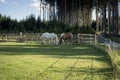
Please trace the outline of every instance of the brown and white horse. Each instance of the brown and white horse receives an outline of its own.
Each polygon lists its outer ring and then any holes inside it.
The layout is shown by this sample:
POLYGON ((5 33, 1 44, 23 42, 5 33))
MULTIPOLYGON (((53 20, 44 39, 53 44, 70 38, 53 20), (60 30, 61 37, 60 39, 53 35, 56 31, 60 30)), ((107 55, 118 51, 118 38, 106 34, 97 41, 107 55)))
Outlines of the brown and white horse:
POLYGON ((68 33, 62 33, 59 38, 59 44, 63 44, 65 42, 72 44, 73 34, 70 32, 66 32, 68 33))

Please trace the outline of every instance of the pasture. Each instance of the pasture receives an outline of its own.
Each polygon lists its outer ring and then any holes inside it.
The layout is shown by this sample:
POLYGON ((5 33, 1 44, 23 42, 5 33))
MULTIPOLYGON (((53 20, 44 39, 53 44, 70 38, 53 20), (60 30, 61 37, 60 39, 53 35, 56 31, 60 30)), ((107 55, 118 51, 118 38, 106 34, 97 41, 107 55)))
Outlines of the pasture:
POLYGON ((113 76, 112 78, 113 73, 111 63, 107 58, 104 52, 98 49, 91 45, 82 44, 72 45, 57 45, 59 46, 53 45, 38 45, 38 41, 37 43, 33 42, 24 43, 6 42, 1 42, 0 45, 0 79, 3 80, 112 80, 113 76))

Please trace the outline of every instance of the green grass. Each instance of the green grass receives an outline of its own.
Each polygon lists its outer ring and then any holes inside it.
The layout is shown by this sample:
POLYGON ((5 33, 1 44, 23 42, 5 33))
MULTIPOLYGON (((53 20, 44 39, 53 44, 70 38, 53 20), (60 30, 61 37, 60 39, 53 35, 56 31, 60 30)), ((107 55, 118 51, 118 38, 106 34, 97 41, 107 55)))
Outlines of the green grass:
POLYGON ((39 45, 22 43, 18 43, 12 44, 14 43, 9 43, 3 44, 5 43, 0 43, 0 80, 112 80, 112 70, 111 65, 109 61, 105 55, 104 52, 99 50, 92 46, 88 45, 81 45, 83 44, 77 45, 61 45, 57 46, 53 45, 39 45))

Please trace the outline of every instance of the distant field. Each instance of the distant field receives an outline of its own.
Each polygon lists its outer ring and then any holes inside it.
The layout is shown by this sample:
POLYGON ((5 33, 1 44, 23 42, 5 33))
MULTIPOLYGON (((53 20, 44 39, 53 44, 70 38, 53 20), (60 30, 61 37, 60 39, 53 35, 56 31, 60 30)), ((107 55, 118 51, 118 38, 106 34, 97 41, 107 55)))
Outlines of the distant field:
POLYGON ((105 53, 97 49, 92 46, 88 45, 61 45, 57 46, 53 45, 37 45, 33 43, 0 43, 0 80, 112 80, 112 70, 111 65, 109 61, 105 55, 105 53))

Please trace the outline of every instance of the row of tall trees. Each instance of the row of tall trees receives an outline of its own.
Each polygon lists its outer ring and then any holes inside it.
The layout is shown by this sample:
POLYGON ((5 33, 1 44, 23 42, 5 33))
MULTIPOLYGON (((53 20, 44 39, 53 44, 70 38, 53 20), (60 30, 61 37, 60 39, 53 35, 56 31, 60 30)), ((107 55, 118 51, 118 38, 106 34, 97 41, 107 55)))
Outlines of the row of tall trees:
POLYGON ((104 35, 109 34, 110 36, 113 35, 114 36, 119 34, 119 31, 120 29, 118 25, 119 25, 119 13, 118 4, 118 0, 96 0, 96 27, 97 31, 102 31, 102 32, 104 35), (107 16, 109 17, 106 17, 107 16))
POLYGON ((18 24, 17 20, 13 20, 9 17, 3 16, 0 14, 0 32, 3 33, 10 31, 11 33, 14 29, 15 30, 15 32, 17 27, 13 27, 15 26, 19 25, 18 24))
POLYGON ((27 18, 20 21, 14 20, 9 17, 4 16, 0 15, 0 33, 11 33, 26 32, 41 32, 50 31, 52 27, 53 31, 54 30, 54 26, 51 26, 52 22, 53 21, 49 22, 42 22, 40 18, 40 17, 37 18, 37 20, 33 14, 30 14, 32 15, 25 17, 27 18), (49 28, 48 26, 49 24, 49 28))
POLYGON ((94 8, 96 11, 96 31, 101 31, 103 34, 118 35, 120 28, 119 30, 118 21, 119 23, 118 16, 119 16, 118 13, 118 4, 119 0, 46 0, 47 2, 51 4, 52 2, 52 6, 56 7, 55 6, 54 3, 57 3, 57 5, 56 9, 58 10, 57 15, 57 17, 58 21, 62 22, 66 24, 72 25, 85 26, 90 26, 91 23, 92 11, 94 8))
POLYGON ((15 19, 16 20, 9 18, 11 17, 8 17, 0 15, 0 33, 17 33, 21 32, 28 33, 39 33, 48 32, 61 33, 71 31, 74 33, 80 33, 78 32, 87 33, 94 33, 94 30, 90 28, 86 27, 87 28, 81 28, 76 25, 74 26, 70 26, 66 24, 59 22, 55 20, 49 21, 41 21, 40 17, 36 17, 38 18, 36 20, 35 15, 31 14, 32 15, 28 16, 24 19, 20 21, 18 21, 15 19))
POLYGON ((64 22, 71 25, 88 26, 90 26, 91 22, 92 10, 92 0, 58 0, 58 20, 62 22, 64 22))
POLYGON ((92 11, 93 1, 94 0, 42 0, 40 1, 45 1, 50 4, 50 7, 54 7, 54 11, 51 13, 55 20, 57 20, 66 24, 74 25, 85 26, 90 26, 91 22, 92 11))

